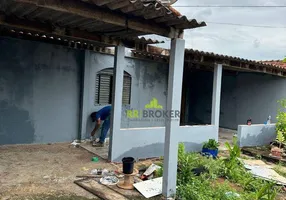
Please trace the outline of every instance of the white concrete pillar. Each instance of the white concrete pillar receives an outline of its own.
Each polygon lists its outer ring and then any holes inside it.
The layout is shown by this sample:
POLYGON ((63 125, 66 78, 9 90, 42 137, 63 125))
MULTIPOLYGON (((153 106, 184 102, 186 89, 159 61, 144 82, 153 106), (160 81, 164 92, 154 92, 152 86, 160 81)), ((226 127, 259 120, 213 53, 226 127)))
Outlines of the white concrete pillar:
POLYGON ((212 107, 212 114, 211 121, 212 125, 215 125, 217 130, 216 138, 218 141, 219 127, 220 109, 221 90, 222 74, 222 68, 223 70, 222 64, 215 64, 214 68, 213 87, 212 107))
POLYGON ((109 153, 108 157, 111 162, 115 159, 117 159, 113 157, 115 149, 113 147, 120 144, 117 144, 120 139, 121 118, 122 110, 122 97, 123 83, 123 79, 125 64, 125 47, 123 46, 118 46, 115 48, 114 67, 113 85, 112 102, 112 107, 111 118, 110 131, 109 152, 109 153))
POLYGON ((83 79, 81 86, 81 112, 80 114, 81 118, 80 127, 81 139, 86 139, 87 133, 86 126, 87 128, 87 121, 89 118, 88 107, 89 109, 89 94, 90 88, 89 86, 91 66, 90 61, 90 52, 89 50, 85 50, 84 55, 84 68, 82 73, 83 73, 81 78, 83 79))
MULTIPOLYGON (((176 193, 177 166, 178 154, 178 138, 180 122, 180 117, 176 116, 171 119, 166 119, 165 137, 164 154, 164 163, 163 186, 163 195, 166 197, 170 197, 176 193)), ((167 111, 180 111, 181 107, 182 83, 184 63, 185 45, 185 41, 182 39, 173 39, 171 43, 170 61, 169 68, 168 88, 167 103, 167 111)))

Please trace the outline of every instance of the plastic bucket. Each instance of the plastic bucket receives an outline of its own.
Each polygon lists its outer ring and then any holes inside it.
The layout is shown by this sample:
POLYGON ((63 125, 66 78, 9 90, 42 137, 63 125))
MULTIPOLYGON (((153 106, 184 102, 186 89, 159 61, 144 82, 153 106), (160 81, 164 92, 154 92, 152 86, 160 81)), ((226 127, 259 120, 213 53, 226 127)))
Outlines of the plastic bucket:
POLYGON ((125 157, 122 159, 123 165, 123 173, 126 174, 132 174, 133 172, 135 159, 132 157, 125 157))
POLYGON ((216 158, 218 154, 218 149, 213 149, 203 148, 202 151, 202 153, 210 155, 214 158, 216 158))

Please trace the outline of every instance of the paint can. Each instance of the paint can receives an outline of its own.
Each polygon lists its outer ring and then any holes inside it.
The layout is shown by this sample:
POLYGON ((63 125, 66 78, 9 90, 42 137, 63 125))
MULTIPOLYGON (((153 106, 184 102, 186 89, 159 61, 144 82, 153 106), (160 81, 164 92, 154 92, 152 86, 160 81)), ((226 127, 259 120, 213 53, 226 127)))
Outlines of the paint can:
POLYGON ((123 173, 126 174, 132 174, 134 169, 134 165, 135 159, 132 157, 125 157, 122 159, 123 165, 123 173))

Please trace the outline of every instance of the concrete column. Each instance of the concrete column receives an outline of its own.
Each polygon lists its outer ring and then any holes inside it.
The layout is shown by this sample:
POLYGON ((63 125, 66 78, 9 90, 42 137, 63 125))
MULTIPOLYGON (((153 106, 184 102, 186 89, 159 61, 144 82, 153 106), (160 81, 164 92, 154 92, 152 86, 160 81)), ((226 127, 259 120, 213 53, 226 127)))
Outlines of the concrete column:
POLYGON ((91 66, 90 61, 90 52, 89 50, 85 50, 84 55, 84 64, 82 73, 81 94, 81 109, 80 118, 80 137, 82 137, 78 139, 85 139, 87 132, 86 134, 87 121, 89 117, 88 109, 89 107, 89 94, 90 88, 89 86, 91 66))
POLYGON ((211 121, 212 125, 215 125, 217 129, 217 132, 216 139, 218 139, 219 124, 220 112, 220 107, 221 91, 222 73, 222 64, 215 64, 214 70, 213 87, 212 107, 212 114, 211 121))
MULTIPOLYGON (((180 118, 179 116, 174 116, 171 120, 166 119, 165 137, 164 154, 164 163, 163 186, 163 195, 166 197, 170 197, 176 193, 177 166, 178 154, 178 141, 177 134, 179 134, 180 118)), ((180 111, 181 107, 182 83, 184 63, 185 43, 184 39, 173 39, 171 43, 171 48, 169 70, 168 86, 167 107, 167 111, 180 111)))
POLYGON ((118 46, 115 48, 114 67, 113 85, 112 102, 111 122, 110 129, 109 153, 108 157, 111 162, 115 159, 113 155, 114 155, 115 148, 112 148, 116 145, 120 145, 118 143, 120 140, 121 117, 122 111, 122 99, 123 81, 123 77, 125 65, 125 47, 123 46, 118 46))

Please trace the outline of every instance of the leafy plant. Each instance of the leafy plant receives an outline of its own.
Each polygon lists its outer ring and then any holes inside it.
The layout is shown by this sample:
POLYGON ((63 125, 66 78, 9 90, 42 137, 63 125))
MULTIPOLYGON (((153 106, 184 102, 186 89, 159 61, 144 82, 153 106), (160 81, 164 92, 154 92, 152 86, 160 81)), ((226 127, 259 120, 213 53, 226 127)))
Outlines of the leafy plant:
POLYGON ((257 200, 274 200, 276 196, 277 192, 274 188, 275 185, 275 183, 270 182, 268 183, 267 183, 257 192, 256 197, 257 200), (274 191, 272 190, 274 189, 274 191))
POLYGON ((237 143, 237 139, 235 136, 233 139, 233 146, 232 146, 227 142, 226 141, 225 145, 229 152, 230 158, 232 160, 236 160, 240 157, 241 151, 237 143))
POLYGON ((209 139, 207 143, 206 141, 203 145, 203 148, 214 150, 218 149, 219 145, 219 144, 216 140, 212 139, 209 139))
POLYGON ((285 142, 286 136, 286 99, 281 99, 283 100, 278 101, 279 105, 278 112, 277 111, 277 116, 276 131, 277 135, 276 139, 279 143, 279 148, 281 148, 282 143, 285 142))
POLYGON ((277 132, 277 136, 276 139, 279 143, 279 147, 281 150, 281 146, 282 144, 285 140, 285 139, 283 134, 284 133, 278 130, 277 132))
MULTIPOLYGON (((177 191, 176 195, 176 199, 183 200, 210 200, 208 199, 217 200, 274 200, 280 187, 270 184, 266 181, 255 177, 241 165, 239 160, 240 154, 240 150, 234 137, 234 145, 226 144, 230 154, 229 158, 225 159, 211 159, 196 153, 192 153, 186 152, 184 144, 179 144, 178 155, 177 191), (202 173, 198 174, 194 173, 194 169, 200 169, 202 166, 207 169, 202 173)), ((158 169, 158 173, 156 176, 162 175, 162 171, 158 169)))
POLYGON ((225 174, 229 176, 234 175, 234 173, 232 172, 234 168, 238 167, 238 164, 240 164, 240 161, 237 159, 240 157, 241 151, 237 143, 237 139, 235 136, 233 139, 233 146, 232 146, 227 142, 226 141, 225 145, 229 152, 229 158, 225 160, 225 174))

